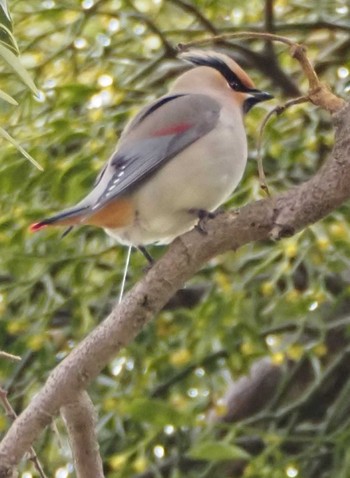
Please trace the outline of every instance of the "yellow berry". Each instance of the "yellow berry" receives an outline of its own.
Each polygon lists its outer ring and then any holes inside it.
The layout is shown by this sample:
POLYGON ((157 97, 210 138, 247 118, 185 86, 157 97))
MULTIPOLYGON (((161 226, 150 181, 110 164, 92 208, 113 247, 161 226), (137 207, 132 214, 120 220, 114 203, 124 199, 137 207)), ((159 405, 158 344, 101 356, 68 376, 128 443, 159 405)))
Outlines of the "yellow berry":
POLYGON ((190 360, 192 356, 192 355, 188 349, 184 348, 176 351, 171 355, 170 360, 171 364, 175 366, 181 366, 187 364, 190 360))
POLYGON ((261 291, 264 296, 270 296, 273 294, 275 287, 273 282, 269 281, 266 281, 261 284, 261 291))
POLYGON ((288 348, 287 355, 290 359, 297 361, 298 360, 302 357, 304 351, 302 346, 301 346, 297 344, 294 344, 288 348))
POLYGON ((126 463, 128 456, 129 455, 123 454, 113 455, 109 460, 109 463, 110 467, 114 470, 116 470, 120 468, 126 463))
POLYGON ((330 242, 328 238, 324 237, 325 238, 318 238, 317 240, 317 244, 319 248, 321 251, 325 251, 329 249, 330 247, 330 242))
POLYGON ((285 356, 282 352, 278 352, 278 353, 273 354, 271 358, 274 365, 280 365, 284 362, 285 358, 285 356))
POLYGON ((46 341, 47 341, 47 337, 43 334, 41 335, 35 335, 29 338, 28 343, 27 341, 28 348, 34 351, 37 351, 41 349, 46 341))
POLYGON ((348 235, 347 232, 345 225, 339 222, 338 222, 330 225, 329 230, 331 236, 335 239, 346 239, 348 235))
POLYGON ((147 467, 148 463, 147 459, 143 456, 139 456, 134 460, 133 465, 134 470, 138 473, 141 473, 145 471, 147 467))
POLYGON ((326 344, 322 343, 316 345, 313 350, 314 352, 318 357, 322 357, 326 355, 328 351, 326 344))

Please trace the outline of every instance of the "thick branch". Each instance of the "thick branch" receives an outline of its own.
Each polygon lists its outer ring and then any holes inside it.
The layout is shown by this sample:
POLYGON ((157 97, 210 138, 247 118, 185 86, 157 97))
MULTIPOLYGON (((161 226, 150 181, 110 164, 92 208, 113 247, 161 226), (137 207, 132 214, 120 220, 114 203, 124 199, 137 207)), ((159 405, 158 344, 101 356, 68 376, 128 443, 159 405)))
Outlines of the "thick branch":
POLYGON ((78 478, 104 478, 101 456, 99 452, 99 447, 95 431, 96 423, 96 412, 89 396, 86 391, 81 391, 76 394, 73 393, 75 399, 61 408, 61 414, 64 419, 69 436, 72 451, 75 465, 76 474, 78 478))

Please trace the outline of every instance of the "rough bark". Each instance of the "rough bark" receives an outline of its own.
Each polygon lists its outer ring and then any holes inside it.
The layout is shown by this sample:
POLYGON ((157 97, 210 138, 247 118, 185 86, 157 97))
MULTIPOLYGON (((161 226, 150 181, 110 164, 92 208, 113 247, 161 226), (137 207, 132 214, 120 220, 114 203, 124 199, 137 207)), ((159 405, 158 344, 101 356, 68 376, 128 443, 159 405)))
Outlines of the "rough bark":
POLYGON ((61 408, 61 414, 64 419, 69 436, 75 467, 76 474, 78 478, 103 478, 104 476, 101 457, 99 451, 99 447, 96 435, 96 413, 92 402, 86 391, 80 391, 75 395, 73 400, 61 408))

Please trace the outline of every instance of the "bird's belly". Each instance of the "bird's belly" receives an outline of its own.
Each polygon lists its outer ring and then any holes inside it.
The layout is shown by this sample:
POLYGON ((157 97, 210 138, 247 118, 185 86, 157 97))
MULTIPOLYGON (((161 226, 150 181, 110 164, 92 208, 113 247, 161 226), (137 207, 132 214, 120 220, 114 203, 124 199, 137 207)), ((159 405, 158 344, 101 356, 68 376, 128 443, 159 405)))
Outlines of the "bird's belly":
POLYGON ((199 141, 194 143, 175 158, 171 160, 134 192, 133 197, 136 213, 134 224, 122 229, 106 231, 122 242, 138 245, 144 245, 152 243, 168 243, 175 237, 191 229, 198 220, 197 215, 190 211, 198 209, 213 211, 229 197, 241 179, 245 168, 247 154, 246 139, 242 124, 242 128, 224 126, 219 130, 214 130, 199 141))

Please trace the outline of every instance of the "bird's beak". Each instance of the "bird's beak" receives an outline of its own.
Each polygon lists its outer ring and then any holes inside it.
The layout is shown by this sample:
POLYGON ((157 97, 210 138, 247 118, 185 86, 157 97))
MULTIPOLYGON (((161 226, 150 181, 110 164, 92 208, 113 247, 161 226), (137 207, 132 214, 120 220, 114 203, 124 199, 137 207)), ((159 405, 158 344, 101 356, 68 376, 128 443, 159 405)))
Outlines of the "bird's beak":
POLYGON ((249 96, 246 99, 243 104, 243 109, 244 113, 247 113, 252 107, 258 103, 272 99, 273 97, 272 95, 266 92, 259 90, 255 89, 251 89, 247 92, 249 96))
POLYGON ((251 90, 249 93, 254 97, 255 101, 255 103, 266 101, 274 98, 273 95, 270 94, 266 92, 258 90, 251 90))

